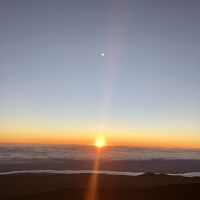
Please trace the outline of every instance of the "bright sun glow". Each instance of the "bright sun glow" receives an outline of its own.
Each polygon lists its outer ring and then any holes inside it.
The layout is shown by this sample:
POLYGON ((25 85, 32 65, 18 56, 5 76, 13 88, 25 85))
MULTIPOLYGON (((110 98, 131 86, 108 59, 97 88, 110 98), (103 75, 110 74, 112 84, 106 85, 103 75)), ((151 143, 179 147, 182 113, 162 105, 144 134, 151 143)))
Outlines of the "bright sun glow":
POLYGON ((101 139, 97 139, 95 143, 95 146, 99 148, 101 148, 105 146, 105 142, 104 139, 100 138, 101 139))

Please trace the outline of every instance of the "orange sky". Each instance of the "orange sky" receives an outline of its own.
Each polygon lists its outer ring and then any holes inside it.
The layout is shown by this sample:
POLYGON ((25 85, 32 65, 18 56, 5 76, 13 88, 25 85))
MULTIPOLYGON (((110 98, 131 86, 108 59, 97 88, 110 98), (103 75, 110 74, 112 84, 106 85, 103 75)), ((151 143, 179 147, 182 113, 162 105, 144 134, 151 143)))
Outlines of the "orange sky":
MULTIPOLYGON (((47 132, 43 131, 25 131, 23 130, 14 132, 7 130, 3 130, 5 131, 0 131, 0 143, 25 143, 33 144, 37 143, 46 144, 76 144, 87 145, 94 144, 95 140, 99 133, 92 133, 88 131, 83 132, 73 131, 51 131, 47 132)), ((183 137, 175 135, 173 137, 170 133, 169 135, 163 134, 154 133, 154 134, 150 133, 134 132, 130 133, 120 132, 122 133, 116 132, 108 133, 103 135, 106 141, 106 145, 113 145, 122 146, 126 145, 131 146, 157 147, 172 147, 195 148, 200 148, 200 141, 199 137, 183 137)))

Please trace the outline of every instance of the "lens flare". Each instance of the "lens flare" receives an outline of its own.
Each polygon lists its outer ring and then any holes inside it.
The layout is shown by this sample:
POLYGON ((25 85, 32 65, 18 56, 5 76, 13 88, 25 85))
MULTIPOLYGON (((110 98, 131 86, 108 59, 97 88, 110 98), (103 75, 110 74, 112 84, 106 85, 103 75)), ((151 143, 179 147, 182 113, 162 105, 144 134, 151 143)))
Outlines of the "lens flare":
POLYGON ((102 51, 101 56, 104 57, 105 55, 104 51, 103 53, 102 51))

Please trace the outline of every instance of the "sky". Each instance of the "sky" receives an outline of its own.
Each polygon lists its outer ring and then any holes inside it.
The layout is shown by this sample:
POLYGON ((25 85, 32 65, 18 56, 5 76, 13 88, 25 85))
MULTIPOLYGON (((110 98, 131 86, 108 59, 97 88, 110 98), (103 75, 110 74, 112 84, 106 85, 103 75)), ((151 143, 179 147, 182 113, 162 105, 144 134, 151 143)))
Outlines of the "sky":
POLYGON ((0 143, 55 143, 78 144, 91 144, 100 133, 109 145, 120 145, 200 148, 200 38, 200 1, 194 0, 96 0, 0 0, 0 143), (106 56, 101 56, 102 52, 106 56))

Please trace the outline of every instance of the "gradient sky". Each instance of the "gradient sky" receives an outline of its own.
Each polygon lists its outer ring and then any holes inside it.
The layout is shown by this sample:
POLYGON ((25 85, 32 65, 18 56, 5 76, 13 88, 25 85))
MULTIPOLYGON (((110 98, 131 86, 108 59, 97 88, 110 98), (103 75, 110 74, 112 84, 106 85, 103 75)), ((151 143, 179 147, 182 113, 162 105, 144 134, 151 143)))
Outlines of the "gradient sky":
POLYGON ((152 146, 200 147, 200 34, 200 1, 195 0, 83 0, 0 0, 0 142, 63 143, 75 143, 90 144, 98 134, 104 134, 108 144, 127 145, 152 146), (105 56, 101 57, 103 51, 105 56))

